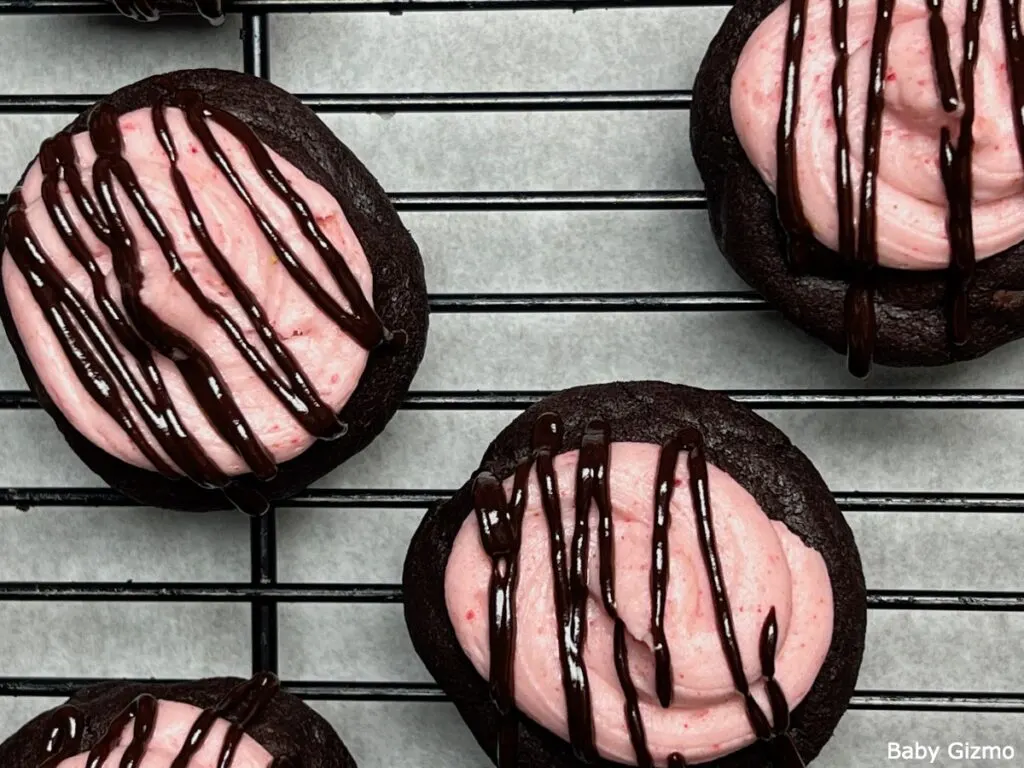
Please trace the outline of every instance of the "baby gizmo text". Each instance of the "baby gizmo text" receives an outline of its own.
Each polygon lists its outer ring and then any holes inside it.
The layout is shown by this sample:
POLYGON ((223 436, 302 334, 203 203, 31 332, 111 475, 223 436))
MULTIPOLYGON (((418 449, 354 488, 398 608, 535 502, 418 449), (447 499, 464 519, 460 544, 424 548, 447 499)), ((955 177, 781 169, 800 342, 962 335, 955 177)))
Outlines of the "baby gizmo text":
POLYGON ((1015 750, 1013 746, 978 745, 956 741, 944 746, 923 744, 915 741, 911 744, 904 744, 897 742, 887 742, 887 756, 889 760, 914 761, 926 761, 930 764, 981 760, 996 761, 1012 761, 1015 756, 1015 750))

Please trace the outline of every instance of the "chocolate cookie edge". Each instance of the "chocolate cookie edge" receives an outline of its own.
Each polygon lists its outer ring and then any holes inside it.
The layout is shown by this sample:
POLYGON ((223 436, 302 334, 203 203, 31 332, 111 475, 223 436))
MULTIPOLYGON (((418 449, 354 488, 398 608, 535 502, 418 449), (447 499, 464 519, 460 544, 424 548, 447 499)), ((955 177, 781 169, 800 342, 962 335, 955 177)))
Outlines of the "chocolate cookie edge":
MULTIPOLYGON (((777 215, 775 196, 748 160, 736 134, 730 110, 731 81, 740 54, 748 38, 764 18, 781 4, 778 0, 737 0, 708 48, 694 82, 690 129, 692 153, 706 190, 709 216, 718 247, 738 275, 795 325, 842 354, 846 347, 844 308, 848 282, 840 276, 792 275, 785 261, 785 235, 777 215)), ((878 327, 874 358, 878 364, 897 367, 941 365, 978 358, 1005 344, 1024 337, 1024 242, 978 263, 969 296, 972 335, 968 343, 958 346, 950 343, 944 271, 877 270, 875 304, 878 327)), ((816 242, 812 246, 813 262, 841 265, 840 255, 816 242)))
MULTIPOLYGON (((565 424, 563 451, 575 448, 587 420, 599 415, 610 421, 612 439, 659 443, 685 424, 698 423, 705 435, 709 461, 726 471, 753 495, 772 519, 780 519, 807 544, 823 554, 832 581, 835 605, 835 623, 830 650, 809 694, 793 713, 793 735, 804 759, 813 759, 831 736, 852 696, 863 653, 866 622, 866 598, 862 568, 851 531, 817 471, 780 431, 746 408, 717 393, 659 382, 630 382, 578 387, 560 392, 528 408, 497 436, 480 464, 501 478, 510 476, 517 461, 528 453, 533 421, 544 411, 558 412, 565 424)), ((456 534, 473 507, 470 480, 451 499, 431 508, 415 533, 407 554, 403 576, 406 620, 416 652, 455 705, 483 750, 494 760, 498 720, 487 686, 463 652, 447 614, 444 592, 445 569, 456 534)), ((525 717, 520 727, 520 765, 581 768, 568 743, 525 717)), ((711 768, 764 768, 767 762, 762 746, 756 744, 705 765, 711 768)), ((616 763, 599 761, 598 768, 612 768, 616 763)))
MULTIPOLYGON (((267 707, 245 731, 274 757, 288 757, 304 768, 356 768, 356 764, 338 734, 325 719, 295 696, 279 690, 267 707)), ((210 678, 204 680, 167 684, 140 682, 107 682, 83 688, 70 697, 68 703, 77 706, 83 713, 85 725, 83 748, 87 752, 103 734, 115 716, 141 694, 148 693, 160 699, 190 704, 203 709, 215 706, 230 690, 243 681, 236 678, 210 678)), ((47 740, 46 722, 51 709, 33 719, 0 745, 0 764, 8 768, 38 768, 41 751, 47 740)))
MULTIPOLYGON (((372 351, 358 386, 339 414, 349 425, 348 434, 332 442, 318 441, 297 457, 280 465, 276 479, 262 484, 250 474, 240 476, 240 483, 257 489, 273 502, 292 496, 366 447, 384 428, 400 406, 424 354, 429 320, 423 264, 417 247, 385 193, 366 168, 313 112, 292 95, 265 80, 233 71, 208 69, 174 71, 148 78, 115 91, 98 102, 112 105, 121 114, 152 105, 163 91, 162 85, 200 90, 210 103, 235 115, 253 129, 261 140, 330 192, 340 204, 367 256, 374 278, 373 295, 375 308, 388 329, 405 331, 406 343, 398 350, 382 346, 372 351)), ((108 484, 142 504, 189 511, 206 511, 231 507, 221 492, 203 489, 185 478, 171 479, 127 463, 103 451, 75 429, 48 396, 26 354, 11 315, 4 291, 0 291, 0 317, 29 387, 77 455, 108 484)), ((66 128, 76 132, 84 129, 91 106, 66 128)), ((0 211, 0 236, 5 225, 6 207, 0 211)))

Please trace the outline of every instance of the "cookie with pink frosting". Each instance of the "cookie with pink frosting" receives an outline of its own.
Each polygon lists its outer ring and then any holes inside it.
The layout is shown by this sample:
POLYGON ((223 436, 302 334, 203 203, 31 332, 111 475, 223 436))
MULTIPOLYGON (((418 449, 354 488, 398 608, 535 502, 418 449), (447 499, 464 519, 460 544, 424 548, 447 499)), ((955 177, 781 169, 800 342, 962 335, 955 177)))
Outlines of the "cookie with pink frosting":
POLYGON ((194 510, 235 506, 254 514, 300 490, 364 447, 380 432, 399 407, 423 355, 428 322, 423 268, 418 249, 385 194, 369 172, 312 112, 277 86, 245 74, 196 69, 153 77, 106 96, 43 146, 0 212, 3 246, 0 315, 30 387, 78 455, 109 484, 145 504, 194 510))
POLYGON ((197 14, 201 16, 214 26, 221 26, 225 20, 224 4, 223 0, 108 0, 118 13, 127 18, 139 22, 156 22, 165 14, 197 14))
POLYGON ((951 0, 927 4, 904 0, 792 0, 738 0, 711 45, 695 81, 691 129, 693 153, 706 187, 710 218, 719 246, 740 275, 798 325, 849 356, 850 371, 863 376, 873 360, 886 365, 937 365, 977 357, 1024 334, 1024 70, 1016 6, 951 0))
POLYGON ((485 454, 479 469, 454 497, 430 510, 411 541, 403 578, 406 620, 415 648, 498 768, 637 765, 677 768, 695 764, 726 768, 799 768, 815 757, 835 729, 852 695, 863 652, 866 612, 863 574, 851 531, 813 465, 777 429, 744 407, 718 394, 657 381, 589 386, 567 390, 533 405, 500 433, 485 454))
POLYGON ((323 718, 297 698, 282 691, 275 676, 262 673, 249 680, 221 678, 174 684, 130 683, 106 683, 88 687, 74 694, 66 704, 40 715, 0 745, 0 764, 7 768, 113 768, 130 765, 146 768, 355 768, 355 762, 334 730, 323 718))

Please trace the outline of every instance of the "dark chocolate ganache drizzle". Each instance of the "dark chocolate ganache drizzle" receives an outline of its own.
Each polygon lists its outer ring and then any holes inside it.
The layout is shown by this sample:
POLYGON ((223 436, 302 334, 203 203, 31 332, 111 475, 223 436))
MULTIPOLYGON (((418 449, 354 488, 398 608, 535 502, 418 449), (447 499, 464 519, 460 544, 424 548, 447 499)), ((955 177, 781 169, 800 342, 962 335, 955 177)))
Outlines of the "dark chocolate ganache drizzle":
MULTIPOLYGON (((638 693, 629 671, 626 627, 617 610, 614 576, 614 529, 609 483, 610 428, 602 418, 588 422, 580 444, 575 489, 575 523, 570 547, 565 548, 560 500, 552 459, 562 448, 563 424, 558 414, 544 413, 534 423, 531 453, 516 466, 510 500, 496 475, 483 470, 474 477, 473 498, 482 545, 492 564, 489 592, 490 692, 500 716, 497 746, 497 767, 512 768, 517 765, 518 715, 515 709, 514 673, 516 640, 515 604, 523 516, 531 471, 536 470, 549 537, 559 652, 571 747, 579 759, 590 763, 597 759, 587 671, 583 661, 586 640, 591 509, 596 506, 600 591, 603 607, 613 622, 614 665, 625 699, 624 716, 639 768, 655 768, 644 730, 638 693)), ((769 611, 760 636, 759 656, 771 709, 771 721, 751 694, 744 671, 715 536, 703 436, 696 427, 686 427, 662 444, 655 483, 651 579, 652 623, 657 693, 661 707, 670 707, 673 693, 670 651, 664 633, 664 612, 670 576, 667 539, 678 457, 685 453, 701 551, 711 590, 719 637, 737 694, 743 698, 747 716, 756 737, 768 746, 775 768, 801 768, 804 764, 789 733, 790 712, 783 691, 774 678, 778 631, 774 607, 769 611)), ((668 768, 684 768, 687 764, 681 752, 668 755, 668 768)))
MULTIPOLYGON (((135 21, 154 22, 160 19, 160 13, 156 6, 157 0, 112 0, 114 6, 120 14, 135 21)), ((223 0, 193 0, 196 12, 214 25, 221 25, 225 19, 223 0)))
MULTIPOLYGON (((878 259, 876 235, 877 209, 876 188, 880 154, 888 49, 896 0, 878 0, 872 43, 864 134, 864 160, 856 235, 854 224, 847 113, 847 80, 848 56, 846 25, 850 0, 831 0, 831 23, 833 47, 836 57, 832 81, 833 113, 836 130, 836 176, 839 256, 850 271, 844 318, 849 369, 858 377, 869 373, 877 334, 874 298, 878 259)), ((968 0, 963 30, 963 53, 960 71, 960 95, 950 59, 948 31, 942 17, 942 0, 926 0, 935 84, 942 107, 948 114, 962 108, 956 141, 947 126, 937 130, 937 153, 948 206, 947 230, 951 255, 945 278, 950 342, 958 346, 970 341, 969 292, 976 264, 972 220, 972 172, 975 69, 980 48, 979 33, 985 0, 968 0)), ((788 259, 796 272, 808 271, 807 226, 801 212, 794 137, 798 121, 800 67, 808 0, 791 0, 783 67, 782 100, 777 128, 778 214, 789 241, 788 259)), ((1001 0, 1002 20, 1018 147, 1024 163, 1024 53, 1019 19, 1020 0, 1001 0)))
POLYGON ((38 157, 43 175, 41 195, 49 217, 69 251, 89 275, 99 314, 54 266, 29 223, 19 189, 12 193, 7 213, 5 244, 85 390, 120 426, 156 470, 169 477, 178 476, 164 455, 186 476, 204 488, 221 488, 234 505, 253 515, 263 513, 269 505, 258 492, 241 486, 223 473, 183 423, 154 358, 156 352, 174 363, 213 428, 244 460, 258 480, 272 480, 278 469, 268 450, 254 433, 215 364, 194 341, 162 321, 141 299, 143 276, 136 239, 115 189, 119 186, 163 254, 172 275, 204 315, 216 323, 262 382, 310 435, 323 440, 336 439, 348 430, 322 398, 272 326, 264 309, 213 241, 189 184, 178 166, 178 149, 167 121, 168 108, 181 109, 196 140, 245 205, 292 279, 340 329, 368 350, 398 337, 385 329, 342 256, 323 233, 308 205, 287 181, 256 134, 241 120, 208 104, 193 90, 170 90, 153 105, 151 113, 158 140, 169 161, 171 180, 198 244, 248 319, 267 352, 261 351, 225 309, 202 292, 181 257, 157 207, 153 205, 123 153, 123 135, 116 110, 100 103, 89 113, 88 132, 97 154, 90 192, 82 175, 71 135, 65 132, 43 143, 38 157), (303 233, 328 268, 350 309, 343 307, 317 281, 254 201, 209 126, 212 121, 242 143, 263 181, 288 206, 303 233), (115 274, 120 285, 123 309, 113 300, 97 260, 93 257, 61 194, 63 184, 91 232, 111 251, 115 274), (126 358, 133 358, 138 375, 126 358))
MULTIPOLYGON (((231 768, 238 747, 248 728, 261 714, 281 688, 277 679, 272 673, 262 673, 234 687, 216 705, 201 712, 193 724, 181 748, 171 764, 171 768, 188 768, 208 737, 213 725, 220 719, 229 720, 229 726, 223 740, 216 765, 220 768, 231 768)), ((142 694, 114 717, 107 729, 88 753, 85 768, 101 768, 118 746, 121 735, 128 726, 132 725, 132 734, 120 762, 121 768, 133 768, 141 764, 154 730, 158 712, 158 700, 150 694, 142 694)), ((54 711, 47 720, 48 739, 39 768, 53 768, 65 759, 81 753, 84 736, 83 714, 76 706, 66 705, 54 711)), ((284 758, 274 758, 269 768, 289 768, 291 761, 284 758)))

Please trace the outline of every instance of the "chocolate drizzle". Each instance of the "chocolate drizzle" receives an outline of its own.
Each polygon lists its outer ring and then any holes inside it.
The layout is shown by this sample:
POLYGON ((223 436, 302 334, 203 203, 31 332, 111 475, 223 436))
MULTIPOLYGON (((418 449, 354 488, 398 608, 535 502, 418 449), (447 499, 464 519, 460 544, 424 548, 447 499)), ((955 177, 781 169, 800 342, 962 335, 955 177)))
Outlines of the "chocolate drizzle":
MULTIPOLYGON (((625 698, 624 715, 639 768, 655 768, 646 737, 637 689, 630 675, 626 627, 617 610, 614 577, 614 529, 609 484, 610 429, 606 421, 596 418, 587 424, 580 443, 575 490, 575 523, 567 560, 553 456, 561 450, 564 427, 558 415, 545 412, 534 424, 530 454, 516 465, 510 502, 506 499, 502 483, 489 471, 478 472, 473 484, 473 496, 482 545, 492 564, 489 592, 490 692, 500 715, 497 755, 498 768, 513 768, 517 763, 518 718, 514 706, 515 604, 522 522, 530 473, 535 466, 549 537, 557 632, 570 741, 577 758, 590 763, 597 759, 588 678, 583 659, 586 639, 591 508, 597 506, 600 593, 603 607, 613 622, 613 649, 615 669, 625 698)), ((703 437, 696 427, 685 427, 662 445, 655 482, 651 577, 652 627, 658 699, 662 707, 671 707, 673 683, 670 654, 664 631, 664 609, 669 580, 668 533, 671 523, 670 509, 679 454, 686 453, 690 490, 703 560, 711 588, 719 637, 737 693, 744 699, 748 719, 757 738, 768 745, 776 768, 801 768, 804 764, 789 733, 790 711, 783 692, 774 678, 778 631, 774 607, 769 611, 760 637, 759 656, 771 709, 771 722, 751 694, 743 669, 714 531, 703 437)), ((681 752, 672 752, 667 759, 668 768, 684 768, 687 764, 681 752)))
POLYGON ((204 314, 216 323, 262 382, 311 436, 328 441, 342 436, 348 429, 318 395, 313 385, 271 325, 264 309, 213 241, 189 185, 178 166, 178 150, 167 120, 167 108, 180 109, 200 146, 242 200, 293 280, 340 329, 367 350, 398 338, 384 328, 341 255, 323 233, 308 205, 286 180, 256 134, 240 120, 205 103, 198 91, 170 90, 153 105, 151 114, 158 139, 170 163, 170 176, 197 243, 246 316, 269 355, 265 355, 224 308, 203 293, 186 266, 157 208, 153 205, 123 153, 124 138, 116 109, 101 103, 92 110, 88 122, 89 137, 97 153, 91 193, 82 176, 71 135, 67 131, 43 143, 39 157, 42 172, 41 195, 49 217, 68 250, 88 274, 100 313, 96 313, 50 260, 29 223, 19 189, 12 194, 7 214, 6 245, 85 390, 116 422, 159 473, 175 478, 175 469, 204 488, 221 488, 233 504, 254 515, 264 512, 269 504, 258 492, 238 485, 221 471, 183 423, 154 358, 154 351, 174 363, 213 428, 244 460, 258 480, 271 480, 278 470, 272 456, 253 431, 214 363, 195 342, 162 321, 141 299, 143 276, 137 242, 121 202, 125 198, 159 247, 171 275, 204 314), (346 309, 320 285, 259 208, 210 129, 212 121, 241 142, 265 184, 287 205, 304 235, 324 261, 350 309, 346 309), (92 234, 111 251, 115 274, 120 285, 123 309, 113 300, 104 275, 61 196, 63 185, 92 234), (138 375, 127 361, 126 353, 137 363, 138 375))
POLYGON ((499 729, 498 756, 500 765, 515 765, 517 761, 517 724, 514 713, 514 674, 513 665, 516 628, 515 624, 514 599, 518 576, 519 535, 525 503, 525 490, 532 462, 521 462, 516 470, 511 504, 507 503, 503 488, 493 475, 483 473, 477 477, 474 486, 475 505, 485 550, 492 561, 492 572, 490 584, 489 621, 492 628, 490 639, 491 664, 490 671, 490 692, 502 718, 499 729))
MULTIPOLYGON (((247 729, 266 708, 279 690, 279 683, 273 674, 263 673, 235 687, 215 706, 201 712, 171 764, 171 768, 188 768, 203 745, 217 719, 229 719, 230 723, 223 740, 216 765, 220 768, 230 768, 234 761, 235 753, 247 729)), ((125 728, 132 724, 132 735, 120 761, 120 768, 138 768, 142 763, 157 721, 158 702, 151 694, 143 694, 135 699, 112 720, 107 729, 88 753, 84 768, 99 768, 105 764, 117 746, 125 728)), ((46 756, 38 768, 53 768, 62 761, 81 752, 84 735, 83 715, 77 707, 65 704, 50 715, 46 726, 50 733, 44 752, 46 756)), ((276 757, 271 764, 271 768, 284 768, 290 763, 276 757)))
POLYGON ((874 272, 877 266, 877 184, 881 152, 882 122, 889 42, 892 29, 892 17, 895 0, 878 0, 870 61, 867 107, 864 129, 864 153, 856 249, 853 264, 853 277, 846 296, 845 317, 849 371, 858 377, 866 376, 870 369, 876 335, 876 321, 874 303, 874 272))
POLYGON ((81 714, 77 708, 65 705, 55 710, 49 719, 48 724, 49 735, 44 750, 45 758, 38 768, 54 768, 62 761, 77 754, 80 750, 84 726, 81 714))
POLYGON ((974 90, 974 77, 979 49, 980 24, 983 11, 983 0, 968 0, 963 35, 963 56, 961 64, 961 84, 963 109, 957 141, 954 147, 948 126, 941 128, 941 145, 940 166, 949 204, 948 228, 951 252, 951 259, 948 271, 948 288, 951 320, 950 333, 953 344, 962 345, 969 340, 968 290, 972 282, 975 269, 972 211, 972 175, 973 125, 975 113, 974 90))
POLYGON ((559 648, 567 703, 570 739, 578 759, 589 760, 596 756, 587 673, 582 659, 586 625, 585 612, 586 608, 589 508, 582 510, 582 520, 578 504, 571 557, 571 574, 566 567, 559 496, 552 459, 561 447, 563 424, 555 414, 544 414, 534 424, 533 439, 534 459, 540 490, 541 500, 548 526, 551 562, 554 576, 554 599, 558 625, 559 648))
POLYGON ((947 29, 942 16, 942 0, 928 0, 929 18, 929 33, 932 47, 933 65, 937 87, 941 104, 945 112, 953 112, 959 107, 959 101, 956 85, 949 56, 949 42, 947 29))
POLYGON ((795 142, 799 111, 800 73, 804 37, 807 0, 790 0, 788 31, 786 39, 782 97, 777 133, 777 166, 778 170, 777 199, 779 215, 789 239, 788 257, 790 266, 795 270, 804 270, 807 266, 810 229, 804 216, 799 191, 795 142))
POLYGON ((677 441, 671 440, 662 447, 655 490, 652 544, 651 593, 651 630, 656 676, 656 690, 660 704, 665 708, 671 706, 673 695, 673 684, 670 652, 664 629, 664 623, 669 573, 668 532, 670 521, 670 506, 674 485, 675 468, 680 448, 677 441))
POLYGON ((837 137, 835 154, 838 221, 838 250, 843 264, 851 264, 854 260, 856 244, 853 213, 853 193, 851 179, 848 129, 847 76, 849 56, 847 34, 848 0, 834 0, 831 33, 836 60, 832 78, 833 114, 837 137))
MULTIPOLYGON (((835 64, 832 80, 833 113, 836 130, 836 174, 838 233, 838 253, 851 274, 844 310, 849 369, 854 375, 865 376, 870 370, 877 332, 874 302, 875 276, 878 267, 876 191, 880 154, 888 50, 895 0, 878 0, 873 34, 864 136, 864 160, 857 232, 855 236, 847 122, 847 72, 849 55, 846 30, 849 0, 831 0, 831 26, 835 64)), ((935 84, 943 110, 949 114, 962 107, 956 143, 948 126, 942 126, 937 137, 939 165, 948 203, 947 230, 951 259, 946 274, 950 342, 958 346, 970 341, 969 296, 976 264, 972 220, 972 169, 974 105, 974 77, 979 49, 979 33, 984 0, 967 0, 959 96, 950 60, 948 31, 942 17, 942 0, 926 0, 935 84)), ((806 240, 808 228, 802 217, 796 170, 795 141, 806 0, 792 0, 783 67, 783 92, 777 129, 778 201, 780 221, 789 238, 788 259, 796 272, 808 271, 806 240)), ((1018 147, 1024 164, 1024 52, 1019 20, 1020 0, 1002 0, 1002 17, 1018 147)))
POLYGON ((85 764, 86 768, 101 768, 106 762, 117 745, 122 732, 129 724, 133 724, 133 732, 131 740, 125 750, 121 768, 137 765, 147 746, 156 720, 157 710, 157 700, 149 694, 143 694, 134 700, 114 718, 107 730, 88 754, 85 764))
MULTIPOLYGON (((160 19, 160 13, 155 4, 155 0, 112 0, 115 7, 120 14, 135 21, 146 22, 154 22, 160 19)), ((213 25, 221 25, 225 19, 223 0, 193 0, 196 12, 202 16, 213 25)))

